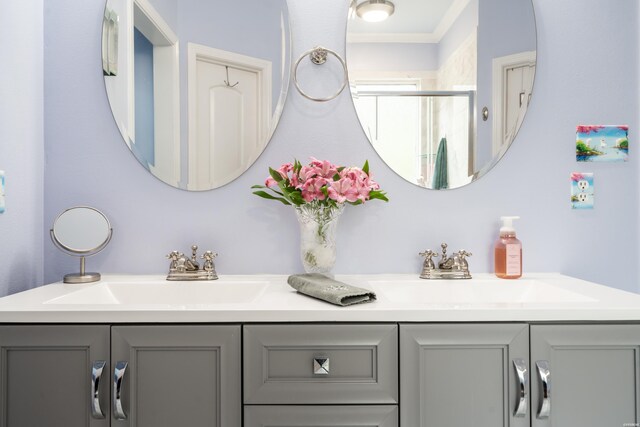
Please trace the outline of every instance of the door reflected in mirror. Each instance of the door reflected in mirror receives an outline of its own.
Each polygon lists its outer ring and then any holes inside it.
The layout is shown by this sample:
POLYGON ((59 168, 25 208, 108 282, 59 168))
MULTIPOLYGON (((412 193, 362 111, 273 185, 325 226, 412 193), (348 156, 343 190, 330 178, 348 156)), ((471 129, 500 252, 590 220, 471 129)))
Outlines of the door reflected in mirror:
POLYGON ((162 181, 177 188, 198 191, 214 189, 231 182, 247 170, 264 150, 279 120, 288 87, 290 64, 290 32, 286 0, 242 0, 230 2, 219 0, 106 0, 102 49, 105 85, 113 115, 126 144, 141 165, 162 181))
POLYGON ((355 0, 351 2, 347 35, 347 60, 352 98, 364 131, 381 158, 397 173, 409 182, 429 189, 446 189, 462 187, 481 177, 497 163, 514 140, 530 104, 536 65, 536 29, 532 0, 406 0, 395 2, 393 14, 381 22, 367 22, 353 12, 364 2, 355 0), (481 112, 485 109, 489 113, 486 121, 481 112))

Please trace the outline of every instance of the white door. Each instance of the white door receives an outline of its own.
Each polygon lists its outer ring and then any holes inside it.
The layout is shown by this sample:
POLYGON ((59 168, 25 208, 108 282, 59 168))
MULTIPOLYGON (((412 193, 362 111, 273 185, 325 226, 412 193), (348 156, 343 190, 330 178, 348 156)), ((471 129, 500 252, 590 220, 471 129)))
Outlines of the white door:
POLYGON ((506 106, 504 130, 505 139, 505 143, 510 144, 521 124, 530 102, 533 79, 535 72, 535 66, 531 65, 522 65, 517 67, 509 68, 506 74, 506 106))
POLYGON ((255 159, 262 150, 259 134, 259 77, 257 72, 228 67, 228 76, 226 66, 198 58, 196 72, 196 145, 189 148, 197 150, 194 157, 196 170, 195 174, 196 178, 196 188, 190 186, 193 190, 214 188, 230 181, 241 174, 255 159))

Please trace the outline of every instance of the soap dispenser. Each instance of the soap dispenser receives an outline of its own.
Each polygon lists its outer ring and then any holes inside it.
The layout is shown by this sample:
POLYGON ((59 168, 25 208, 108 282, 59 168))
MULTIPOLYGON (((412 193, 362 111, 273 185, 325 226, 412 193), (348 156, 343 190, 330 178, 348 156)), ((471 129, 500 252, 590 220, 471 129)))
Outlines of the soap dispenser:
POLYGON ((494 255, 495 261, 495 273, 497 277, 505 279, 516 279, 522 277, 522 244, 516 237, 516 233, 513 224, 513 220, 520 218, 517 216, 503 216, 500 220, 504 223, 500 229, 500 233, 495 245, 494 255))

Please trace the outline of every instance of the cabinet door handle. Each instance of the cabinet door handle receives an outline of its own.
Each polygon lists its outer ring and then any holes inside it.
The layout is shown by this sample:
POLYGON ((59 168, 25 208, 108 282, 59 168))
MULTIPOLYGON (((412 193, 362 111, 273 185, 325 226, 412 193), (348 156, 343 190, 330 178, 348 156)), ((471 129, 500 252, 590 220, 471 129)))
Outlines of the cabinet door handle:
POLYGON ((527 412, 528 381, 528 371, 526 361, 523 359, 514 359, 513 364, 517 374, 518 380, 518 402, 515 409, 514 414, 515 417, 524 417, 527 412))
POLYGON ((541 400, 539 410, 537 416, 538 419, 545 419, 549 418, 551 409, 551 384, 549 362, 544 360, 536 362, 537 371, 542 385, 541 392, 541 400))
POLYGON ((122 385, 124 377, 128 364, 126 361, 118 361, 114 369, 113 386, 113 395, 114 417, 117 420, 124 420, 128 418, 124 410, 122 403, 122 385))
POLYGON ((94 361, 92 365, 91 376, 91 413, 93 418, 98 419, 104 419, 105 415, 101 409, 100 400, 100 391, 99 389, 101 376, 107 361, 94 361))

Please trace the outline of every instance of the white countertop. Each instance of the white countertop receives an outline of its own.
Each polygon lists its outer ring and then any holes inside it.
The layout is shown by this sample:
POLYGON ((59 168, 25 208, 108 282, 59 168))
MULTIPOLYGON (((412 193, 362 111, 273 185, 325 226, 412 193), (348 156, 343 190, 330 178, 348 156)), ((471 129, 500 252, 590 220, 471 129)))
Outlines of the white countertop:
POLYGON ((218 323, 263 322, 436 322, 593 321, 640 321, 640 295, 557 274, 527 274, 518 280, 501 280, 490 274, 476 274, 472 280, 420 280, 417 275, 402 274, 370 275, 336 275, 336 280, 375 291, 378 299, 374 302, 346 307, 340 307, 299 294, 286 283, 287 276, 273 275, 220 276, 220 280, 207 282, 166 282, 163 276, 104 276, 99 283, 80 285, 56 283, 0 298, 0 323, 178 323, 205 322, 218 323))

